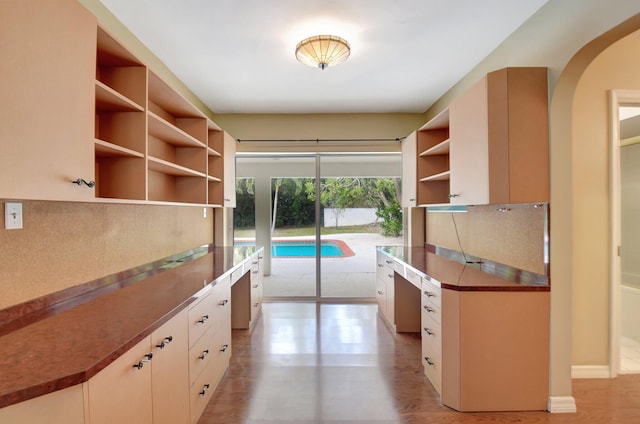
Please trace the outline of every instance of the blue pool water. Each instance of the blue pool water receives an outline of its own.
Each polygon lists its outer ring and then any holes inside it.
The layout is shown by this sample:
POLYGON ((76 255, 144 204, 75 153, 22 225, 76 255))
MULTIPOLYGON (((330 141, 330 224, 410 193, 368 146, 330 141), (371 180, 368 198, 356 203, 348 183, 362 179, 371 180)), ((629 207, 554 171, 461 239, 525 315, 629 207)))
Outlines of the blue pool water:
MULTIPOLYGON (((315 257, 316 251, 316 243, 313 241, 272 241, 271 256, 273 257, 306 258, 315 257)), ((345 253, 341 248, 339 244, 334 241, 321 241, 321 257, 342 257, 347 255, 345 253)), ((250 244, 249 242, 236 242, 235 244, 239 246, 250 244)))
MULTIPOLYGON (((316 242, 273 242, 271 250, 272 252, 272 257, 315 257, 316 251, 316 242)), ((338 244, 334 242, 322 241, 320 249, 321 251, 321 257, 339 257, 344 255, 338 244)))

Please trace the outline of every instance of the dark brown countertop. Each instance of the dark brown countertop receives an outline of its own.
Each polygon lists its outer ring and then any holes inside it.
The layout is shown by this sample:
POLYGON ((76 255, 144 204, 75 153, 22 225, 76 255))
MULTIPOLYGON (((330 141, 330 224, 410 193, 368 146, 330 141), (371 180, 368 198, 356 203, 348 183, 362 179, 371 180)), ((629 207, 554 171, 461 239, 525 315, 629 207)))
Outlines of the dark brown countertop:
POLYGON ((239 247, 209 247, 179 261, 161 262, 143 278, 122 288, 89 300, 34 322, 0 337, 0 408, 81 383, 89 379, 202 295, 205 284, 210 285, 216 280, 242 265, 245 260, 261 250, 251 246, 239 247))
POLYGON ((435 284, 452 290, 465 291, 550 291, 547 277, 489 261, 466 257, 473 263, 467 263, 454 252, 444 249, 431 247, 427 248, 419 247, 385 246, 378 246, 378 250, 395 260, 405 265, 422 276, 429 279, 435 284))

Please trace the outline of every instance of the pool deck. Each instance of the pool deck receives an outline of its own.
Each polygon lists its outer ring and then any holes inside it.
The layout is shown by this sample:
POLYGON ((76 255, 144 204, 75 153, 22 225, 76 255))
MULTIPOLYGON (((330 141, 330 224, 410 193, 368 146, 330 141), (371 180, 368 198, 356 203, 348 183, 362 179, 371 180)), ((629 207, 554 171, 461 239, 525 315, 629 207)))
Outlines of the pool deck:
MULTIPOLYGON (((335 234, 323 236, 321 239, 340 240, 346 243, 355 254, 349 257, 325 258, 321 259, 322 287, 322 297, 344 298, 375 299, 376 254, 375 247, 379 245, 402 245, 402 238, 384 237, 378 234, 362 233, 354 234, 335 234)), ((272 258, 271 275, 265 276, 264 293, 265 297, 315 297, 315 258, 272 258)), ((282 237, 287 240, 296 239, 293 237, 282 237)), ((309 239, 308 235, 298 239, 309 239)))

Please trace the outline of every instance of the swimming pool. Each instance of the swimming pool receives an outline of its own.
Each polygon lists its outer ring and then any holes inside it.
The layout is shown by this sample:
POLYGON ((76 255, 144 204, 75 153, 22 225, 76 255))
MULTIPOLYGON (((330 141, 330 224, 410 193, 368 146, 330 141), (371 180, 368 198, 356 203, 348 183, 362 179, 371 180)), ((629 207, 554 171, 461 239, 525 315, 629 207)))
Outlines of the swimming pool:
MULTIPOLYGON (((272 241, 271 254, 272 258, 310 258, 315 257, 316 251, 316 243, 312 240, 278 240, 272 241)), ((343 240, 322 240, 320 248, 321 258, 328 258, 349 257, 355 255, 349 247, 343 240)), ((248 242, 236 242, 236 245, 242 245, 253 244, 248 242)))

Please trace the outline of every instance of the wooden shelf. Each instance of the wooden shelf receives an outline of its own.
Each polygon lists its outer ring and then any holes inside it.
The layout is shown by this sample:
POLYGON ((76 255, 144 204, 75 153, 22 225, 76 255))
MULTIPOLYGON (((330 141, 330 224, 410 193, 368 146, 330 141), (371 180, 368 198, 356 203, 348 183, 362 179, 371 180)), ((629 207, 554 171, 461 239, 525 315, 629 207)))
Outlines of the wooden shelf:
POLYGON ((450 141, 447 137, 447 139, 424 151, 419 154, 420 157, 438 155, 449 154, 450 141))
POLYGON ((450 171, 445 171, 440 173, 426 177, 422 178, 419 180, 420 182, 439 181, 448 181, 450 178, 450 171))
POLYGON ((161 117, 150 111, 148 112, 149 120, 149 134, 175 146, 190 147, 206 147, 206 145, 189 134, 161 117))
POLYGON ((148 158, 148 167, 150 170, 169 175, 178 176, 200 177, 204 178, 205 174, 183 166, 157 158, 150 156, 148 158))
POLYGON ((133 112, 137 111, 140 112, 145 111, 143 107, 113 89, 100 81, 96 80, 95 97, 96 95, 96 110, 100 112, 133 112))
POLYGON ((96 157, 131 157, 144 158, 144 154, 109 142, 99 139, 95 139, 95 145, 96 157))
POLYGON ((225 206, 224 183, 224 159, 225 153, 224 132, 184 97, 149 69, 104 29, 98 28, 95 85, 95 138, 94 145, 96 192, 96 198, 112 201, 123 199, 158 204, 188 204, 225 206))

